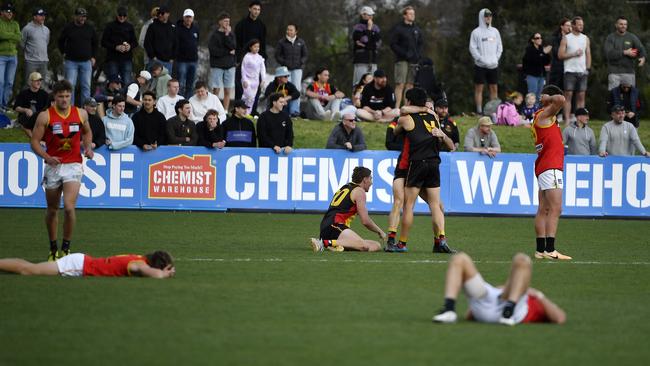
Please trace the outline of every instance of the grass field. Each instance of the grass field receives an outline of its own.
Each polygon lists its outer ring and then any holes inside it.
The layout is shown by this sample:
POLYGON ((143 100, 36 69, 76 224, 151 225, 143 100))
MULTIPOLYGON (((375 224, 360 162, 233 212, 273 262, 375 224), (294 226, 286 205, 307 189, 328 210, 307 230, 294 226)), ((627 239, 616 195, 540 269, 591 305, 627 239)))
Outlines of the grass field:
MULTIPOLYGON (((86 364, 201 365, 481 365, 485 364, 606 365, 642 365, 650 359, 646 338, 650 332, 650 286, 649 221, 561 219, 557 247, 576 258, 573 262, 534 262, 533 284, 565 309, 569 319, 566 325, 521 325, 513 328, 464 322, 454 325, 435 325, 430 320, 441 304, 447 256, 431 254, 429 219, 417 216, 407 254, 365 253, 312 253, 306 239, 317 234, 321 215, 264 213, 210 213, 80 210, 72 249, 99 256, 130 252, 143 253, 159 248, 169 250, 177 259, 177 276, 170 280, 118 278, 90 278, 26 277, 0 274, 0 365, 86 364)), ((512 253, 533 250, 532 218, 449 217, 446 228, 452 245, 472 255, 486 280, 498 285, 507 275, 512 253)), ((42 209, 0 209, 0 257, 23 257, 36 262, 45 258, 47 248, 42 209)), ((357 221, 352 228, 370 237, 357 221)), ((386 216, 373 216, 385 228, 386 216)), ((467 309, 462 296, 458 311, 467 309)))

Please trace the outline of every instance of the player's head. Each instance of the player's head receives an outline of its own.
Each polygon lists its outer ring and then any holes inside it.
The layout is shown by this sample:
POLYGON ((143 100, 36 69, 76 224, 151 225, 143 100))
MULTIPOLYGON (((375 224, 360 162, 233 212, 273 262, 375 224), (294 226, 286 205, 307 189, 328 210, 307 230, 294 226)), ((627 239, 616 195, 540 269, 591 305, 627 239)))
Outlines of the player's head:
MULTIPOLYGON (((541 92, 541 95, 549 95, 547 96, 562 95, 563 91, 558 87, 554 85, 550 84, 544 87, 541 92)), ((544 105, 548 104, 550 103, 547 98, 541 98, 540 101, 542 101, 544 105)))
POLYGON ((406 100, 408 101, 410 105, 418 106, 423 107, 426 105, 427 97, 426 91, 423 88, 415 87, 408 90, 405 95, 406 100))
POLYGON ((70 104, 72 93, 72 86, 69 81, 65 80, 60 80, 55 83, 52 88, 52 95, 54 99, 56 107, 60 109, 67 109, 70 104))
POLYGON ((172 256, 168 252, 164 251, 156 251, 145 255, 148 265, 152 267, 152 268, 163 269, 170 265, 174 267, 174 261, 172 256))
POLYGON ((362 166, 358 166, 354 168, 352 175, 352 182, 357 184, 361 186, 367 192, 372 184, 372 171, 368 168, 362 166))

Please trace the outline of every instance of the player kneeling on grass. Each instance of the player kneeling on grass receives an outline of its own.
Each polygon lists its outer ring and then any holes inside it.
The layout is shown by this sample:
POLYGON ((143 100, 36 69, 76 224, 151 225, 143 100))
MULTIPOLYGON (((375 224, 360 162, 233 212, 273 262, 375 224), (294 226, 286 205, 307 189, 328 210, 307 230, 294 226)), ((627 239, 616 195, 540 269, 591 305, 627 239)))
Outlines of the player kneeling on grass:
POLYGON ((22 259, 16 258, 0 259, 0 271, 15 273, 22 275, 43 275, 54 276, 58 275, 74 277, 87 276, 119 277, 132 276, 159 278, 169 278, 174 276, 175 270, 172 256, 164 251, 156 251, 146 255, 136 255, 132 254, 120 255, 103 258, 94 258, 82 253, 73 253, 51 262, 32 263, 22 259))
POLYGON ((434 316, 432 320, 439 323, 454 323, 457 319, 455 305, 459 292, 463 288, 470 304, 467 319, 488 323, 498 323, 512 326, 518 323, 546 322, 561 324, 566 321, 566 316, 564 311, 550 300, 540 291, 529 287, 532 273, 532 265, 530 257, 520 252, 513 257, 510 276, 503 287, 497 288, 485 282, 475 266, 471 258, 465 253, 460 253, 453 256, 450 261, 446 276, 444 305, 439 314, 434 316))
POLYGON ((370 169, 360 166, 354 168, 351 182, 341 187, 334 195, 320 226, 320 239, 311 238, 311 244, 314 251, 322 251, 326 248, 333 251, 353 250, 364 251, 381 251, 381 245, 378 241, 364 240, 349 227, 356 213, 359 217, 363 225, 371 231, 377 233, 383 242, 386 238, 386 234, 375 223, 369 216, 366 206, 366 194, 372 185, 372 175, 370 169))

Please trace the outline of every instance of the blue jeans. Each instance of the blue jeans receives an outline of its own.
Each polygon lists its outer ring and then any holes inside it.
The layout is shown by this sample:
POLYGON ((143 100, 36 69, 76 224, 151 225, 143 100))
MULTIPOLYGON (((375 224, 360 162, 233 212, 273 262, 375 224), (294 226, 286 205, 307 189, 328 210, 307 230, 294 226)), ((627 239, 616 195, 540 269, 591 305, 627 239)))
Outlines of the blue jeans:
MULTIPOLYGON (((303 70, 301 69, 295 69, 290 71, 289 81, 298 89, 298 91, 302 93, 301 89, 301 85, 303 70)), ((300 99, 298 99, 289 101, 289 111, 291 115, 295 115, 300 113, 300 99)))
POLYGON ((8 103, 11 98, 15 77, 16 70, 17 66, 17 56, 0 56, 0 106, 2 109, 6 109, 8 103))
POLYGON ((73 89, 72 96, 72 104, 75 104, 75 91, 77 83, 77 79, 79 78, 81 102, 79 104, 81 105, 86 99, 90 97, 90 92, 92 69, 92 65, 90 60, 86 61, 76 61, 64 60, 65 79, 71 83, 73 89))
POLYGON ((107 61, 104 66, 104 71, 109 81, 118 74, 122 80, 122 88, 125 89, 133 82, 132 77, 133 66, 132 61, 107 61))
POLYGON ((536 95, 537 101, 538 103, 540 100, 541 92, 545 84, 545 78, 543 77, 538 77, 530 75, 526 75, 526 78, 528 93, 533 93, 536 95))
POLYGON ((195 81, 197 66, 197 62, 177 62, 177 71, 179 83, 179 93, 183 96, 189 99, 193 94, 193 90, 195 81))

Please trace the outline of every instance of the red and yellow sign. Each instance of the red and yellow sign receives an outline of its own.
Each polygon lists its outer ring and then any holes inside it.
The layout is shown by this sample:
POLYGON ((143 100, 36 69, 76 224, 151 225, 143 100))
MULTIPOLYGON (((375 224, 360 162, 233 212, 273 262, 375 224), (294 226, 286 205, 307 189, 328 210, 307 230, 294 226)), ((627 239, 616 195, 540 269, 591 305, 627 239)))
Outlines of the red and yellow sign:
POLYGON ((179 199, 202 200, 214 200, 216 197, 216 167, 212 164, 210 155, 194 155, 190 157, 184 154, 150 165, 149 169, 148 194, 149 199, 179 199))

